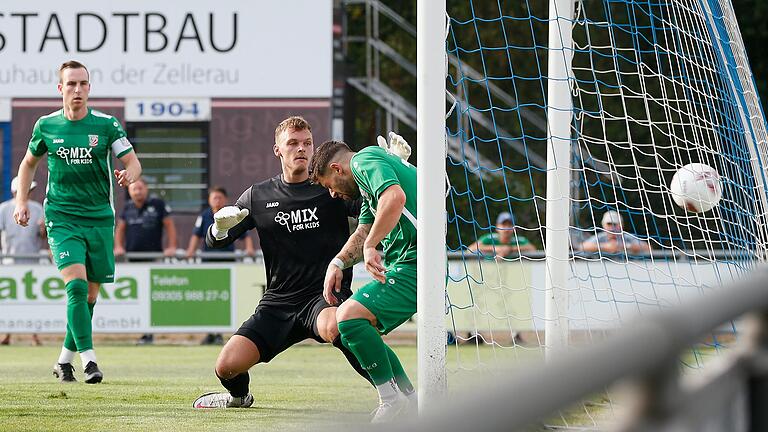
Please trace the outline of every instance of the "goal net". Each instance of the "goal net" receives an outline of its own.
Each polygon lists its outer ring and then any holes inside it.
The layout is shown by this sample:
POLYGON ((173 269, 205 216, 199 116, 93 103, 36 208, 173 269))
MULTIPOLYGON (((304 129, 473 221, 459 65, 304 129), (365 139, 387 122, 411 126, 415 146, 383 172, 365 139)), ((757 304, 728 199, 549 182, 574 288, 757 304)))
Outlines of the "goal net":
MULTIPOLYGON (((448 196, 447 247, 449 254, 446 310, 450 344, 447 350, 448 381, 460 384, 485 371, 503 371, 517 359, 543 358, 550 348, 594 342, 632 318, 686 301, 746 274, 765 256, 768 234, 766 220, 766 124, 732 7, 728 0, 684 0, 650 1, 614 0, 488 2, 468 1, 448 2, 446 103, 448 196), (721 175, 722 198, 718 206, 706 213, 689 213, 674 204, 669 187, 672 176, 688 163, 706 163, 721 175)), ((611 394, 605 393, 552 421, 555 427, 595 427, 611 415, 611 394)), ((734 340, 738 322, 717 330, 681 356, 681 367, 694 371, 734 340)))

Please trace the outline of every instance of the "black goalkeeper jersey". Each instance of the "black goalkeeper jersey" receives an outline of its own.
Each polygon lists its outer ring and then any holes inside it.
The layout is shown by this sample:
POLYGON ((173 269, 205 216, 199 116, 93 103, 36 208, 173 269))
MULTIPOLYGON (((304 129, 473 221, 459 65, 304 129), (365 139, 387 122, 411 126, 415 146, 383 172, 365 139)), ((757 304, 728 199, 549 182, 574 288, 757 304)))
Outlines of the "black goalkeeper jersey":
MULTIPOLYGON (((350 235, 348 217, 359 217, 360 201, 350 202, 332 198, 327 189, 308 181, 292 184, 282 181, 282 174, 249 187, 237 201, 236 207, 249 209, 249 216, 227 232, 228 236, 222 240, 216 240, 208 229, 205 242, 212 247, 222 247, 234 241, 245 231, 256 228, 258 232, 266 269, 267 285, 261 304, 296 306, 322 294, 324 278, 328 264, 343 247, 350 235)), ((342 290, 350 291, 352 268, 344 270, 342 290)))

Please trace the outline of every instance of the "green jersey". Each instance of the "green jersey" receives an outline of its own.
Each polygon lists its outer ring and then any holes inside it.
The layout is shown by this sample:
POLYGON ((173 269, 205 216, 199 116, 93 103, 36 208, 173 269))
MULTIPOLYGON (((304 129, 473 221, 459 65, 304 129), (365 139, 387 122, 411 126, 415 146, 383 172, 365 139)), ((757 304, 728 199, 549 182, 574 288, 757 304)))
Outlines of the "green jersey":
POLYGON ((522 236, 516 235, 511 236, 509 241, 505 243, 501 241, 500 236, 496 233, 490 233, 482 236, 478 239, 478 243, 485 245, 494 245, 517 246, 525 246, 531 243, 527 238, 522 236))
POLYGON ((370 146, 355 154, 350 161, 351 171, 364 199, 362 204, 359 224, 371 224, 374 220, 380 195, 390 186, 397 184, 404 190, 406 198, 406 203, 400 218, 396 226, 382 241, 385 265, 389 267, 398 264, 415 264, 417 255, 416 209, 417 199, 416 168, 408 162, 378 146, 370 146))
POLYGON ((75 121, 68 120, 60 110, 39 118, 34 127, 28 150, 35 156, 40 157, 47 153, 48 181, 44 205, 46 221, 65 221, 76 225, 103 226, 114 225, 112 154, 119 158, 130 152, 132 148, 121 125, 113 116, 89 109, 87 114, 83 119, 75 121))

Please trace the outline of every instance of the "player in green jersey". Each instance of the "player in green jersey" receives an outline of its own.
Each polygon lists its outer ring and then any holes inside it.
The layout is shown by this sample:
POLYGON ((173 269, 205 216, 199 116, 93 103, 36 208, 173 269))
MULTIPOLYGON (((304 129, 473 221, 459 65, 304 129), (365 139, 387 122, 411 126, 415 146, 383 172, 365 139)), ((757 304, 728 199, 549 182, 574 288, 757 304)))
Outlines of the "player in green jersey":
POLYGON ((372 422, 387 422, 397 417, 415 397, 412 385, 397 356, 383 341, 381 335, 388 333, 410 318, 416 311, 416 169, 410 164, 381 147, 372 146, 355 153, 344 142, 328 141, 316 148, 311 164, 312 180, 328 189, 332 196, 347 199, 364 198, 358 227, 327 269, 323 293, 330 305, 338 303, 333 293, 339 291, 343 270, 363 259, 367 270, 374 278, 339 306, 336 316, 342 340, 369 373, 379 393, 380 402, 372 422), (385 256, 383 261, 376 248, 381 242, 385 256))
POLYGON ((114 282, 114 265, 113 246, 114 240, 113 173, 120 186, 126 187, 141 176, 141 165, 121 125, 114 117, 88 108, 88 98, 90 90, 89 73, 84 65, 74 60, 60 65, 58 90, 63 100, 63 109, 37 119, 26 154, 18 170, 20 183, 14 217, 18 224, 25 226, 29 223, 28 192, 35 172, 42 157, 47 154, 48 178, 46 197, 44 204, 46 228, 53 258, 66 285, 67 301, 67 330, 61 354, 54 368, 54 374, 63 382, 75 382, 72 363, 76 352, 80 353, 86 383, 100 383, 104 374, 99 370, 93 346, 91 318, 101 284, 114 282), (119 170, 111 168, 113 154, 123 163, 125 169, 119 170))

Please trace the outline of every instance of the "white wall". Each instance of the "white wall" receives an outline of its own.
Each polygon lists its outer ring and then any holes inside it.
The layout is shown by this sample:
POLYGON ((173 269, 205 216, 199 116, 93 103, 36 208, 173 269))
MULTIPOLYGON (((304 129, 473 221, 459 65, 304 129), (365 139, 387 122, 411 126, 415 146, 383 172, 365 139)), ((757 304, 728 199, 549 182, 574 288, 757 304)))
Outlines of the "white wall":
MULTIPOLYGON (((579 259, 571 263, 567 286, 568 291, 568 304, 559 306, 559 315, 567 316, 570 330, 591 330, 613 328, 640 314, 682 303, 688 299, 703 295, 738 278, 754 266, 752 261, 720 262, 699 262, 658 259, 621 261, 579 259)), ((449 330, 454 326, 461 331, 544 331, 544 299, 546 264, 543 260, 504 261, 482 260, 449 261, 449 275, 448 292, 452 315, 448 324, 449 330)))

